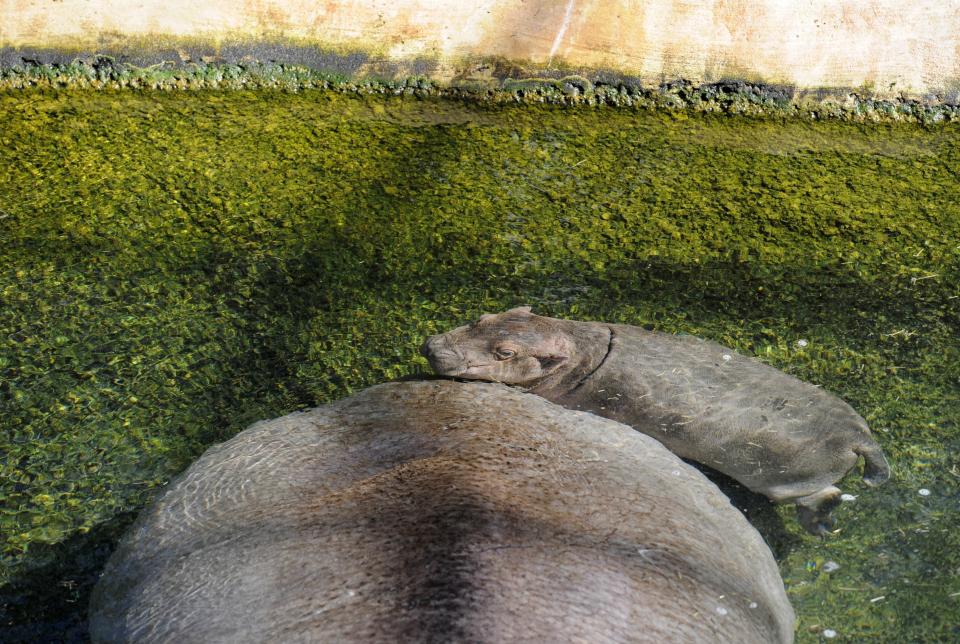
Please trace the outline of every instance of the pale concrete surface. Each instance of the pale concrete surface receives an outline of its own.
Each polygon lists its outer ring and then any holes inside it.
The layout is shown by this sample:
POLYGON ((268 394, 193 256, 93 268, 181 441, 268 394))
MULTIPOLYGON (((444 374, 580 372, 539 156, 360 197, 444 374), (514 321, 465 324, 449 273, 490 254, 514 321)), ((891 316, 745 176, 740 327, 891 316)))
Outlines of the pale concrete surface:
POLYGON ((492 58, 506 59, 534 71, 560 65, 577 70, 609 70, 653 83, 683 78, 698 84, 728 79, 794 86, 798 89, 851 88, 879 97, 955 95, 960 87, 960 0, 587 0, 165 0, 1 0, 0 5, 0 47, 93 51, 107 47, 136 47, 173 39, 216 47, 225 42, 282 42, 347 52, 368 52, 371 61, 431 60, 429 75, 439 82, 483 74, 479 63, 492 58))

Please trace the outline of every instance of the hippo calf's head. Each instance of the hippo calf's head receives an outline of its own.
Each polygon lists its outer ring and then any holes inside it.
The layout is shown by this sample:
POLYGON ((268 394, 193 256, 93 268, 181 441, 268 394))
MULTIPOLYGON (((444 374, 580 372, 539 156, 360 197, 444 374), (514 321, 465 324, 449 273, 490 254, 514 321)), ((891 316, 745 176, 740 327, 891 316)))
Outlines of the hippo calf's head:
POLYGON ((518 385, 530 384, 555 373, 569 362, 575 349, 574 342, 557 326, 558 320, 533 315, 529 307, 518 307, 500 314, 486 314, 471 324, 457 328, 447 333, 428 338, 421 348, 421 353, 428 359, 433 370, 440 375, 467 379, 486 380, 518 385))

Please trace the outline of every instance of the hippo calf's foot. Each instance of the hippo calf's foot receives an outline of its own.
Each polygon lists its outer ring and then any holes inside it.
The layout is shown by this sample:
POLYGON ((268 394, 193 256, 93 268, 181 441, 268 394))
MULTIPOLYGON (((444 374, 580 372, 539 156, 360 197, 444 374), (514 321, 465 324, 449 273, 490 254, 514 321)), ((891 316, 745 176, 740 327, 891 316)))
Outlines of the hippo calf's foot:
POLYGON ((841 502, 840 496, 841 490, 834 486, 829 486, 815 493, 796 500, 797 514, 799 521, 804 528, 811 533, 820 536, 824 536, 830 533, 835 525, 835 521, 831 514, 832 510, 841 502))

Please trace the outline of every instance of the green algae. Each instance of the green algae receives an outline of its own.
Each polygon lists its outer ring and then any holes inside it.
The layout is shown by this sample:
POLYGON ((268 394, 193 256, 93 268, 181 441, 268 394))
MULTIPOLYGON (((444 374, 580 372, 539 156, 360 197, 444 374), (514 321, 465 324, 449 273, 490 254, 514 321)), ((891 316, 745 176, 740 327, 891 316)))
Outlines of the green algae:
POLYGON ((58 631, 82 638, 84 602, 112 544, 153 491, 210 446, 258 420, 336 399, 374 383, 427 370, 416 350, 422 338, 479 315, 523 303, 544 314, 621 322, 712 338, 840 394, 866 417, 893 464, 894 478, 882 488, 868 489, 851 474, 843 489, 858 498, 836 510, 840 532, 823 541, 801 533, 789 508, 778 508, 724 483, 773 548, 798 615, 798 642, 814 642, 829 628, 839 641, 955 641, 960 607, 960 131, 956 127, 800 121, 582 107, 483 104, 332 92, 55 92, 35 90, 0 94, 0 405, 0 532, 3 536, 1 639, 49 639, 58 631))

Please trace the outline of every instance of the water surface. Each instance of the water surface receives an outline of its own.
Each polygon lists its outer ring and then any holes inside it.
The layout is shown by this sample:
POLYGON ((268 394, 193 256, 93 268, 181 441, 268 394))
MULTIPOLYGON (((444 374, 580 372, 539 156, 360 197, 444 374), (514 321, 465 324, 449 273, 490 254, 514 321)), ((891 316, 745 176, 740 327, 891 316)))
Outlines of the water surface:
POLYGON ((840 395, 867 419, 892 462, 894 478, 880 489, 868 489, 851 473, 842 488, 856 498, 837 509, 838 532, 823 541, 802 532, 788 507, 779 508, 721 481, 772 546, 798 617, 798 641, 864 641, 954 641, 960 637, 960 169, 960 129, 710 117, 606 108, 492 107, 399 98, 362 98, 333 93, 155 92, 4 93, 0 98, 0 479, 3 586, 0 639, 83 635, 88 591, 118 535, 155 489, 210 446, 258 420, 336 399, 374 383, 427 369, 416 350, 423 338, 480 315, 523 303, 546 315, 618 322, 712 338, 840 395))

